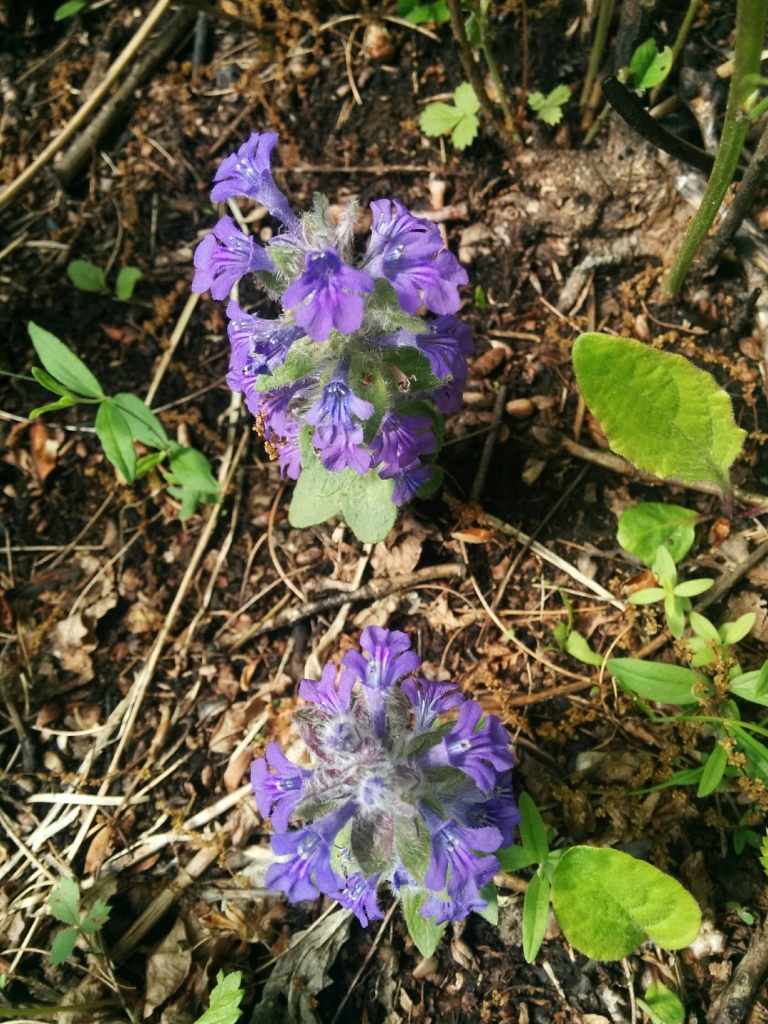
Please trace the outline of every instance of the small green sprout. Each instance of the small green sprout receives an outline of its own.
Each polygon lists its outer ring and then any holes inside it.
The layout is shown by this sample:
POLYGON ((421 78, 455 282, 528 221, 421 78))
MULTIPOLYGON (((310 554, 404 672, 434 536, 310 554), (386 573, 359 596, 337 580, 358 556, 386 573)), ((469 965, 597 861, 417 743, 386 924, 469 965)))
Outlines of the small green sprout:
POLYGON ((668 548, 662 545, 657 549, 655 558, 651 568, 659 585, 638 591, 629 597, 629 603, 637 605, 648 605, 663 601, 666 620, 671 633, 676 638, 682 637, 686 624, 685 617, 692 607, 690 598, 702 594, 714 584, 713 579, 695 579, 678 583, 676 566, 668 548))
MULTIPOLYGON (((74 286, 83 291, 91 293, 105 294, 109 291, 104 271, 96 264, 87 260, 78 259, 70 262, 66 269, 67 275, 74 286)), ((115 296, 120 301, 130 301, 137 283, 143 276, 141 270, 133 266, 127 266, 120 269, 118 273, 115 285, 115 296)))
POLYGON ((477 135, 479 128, 477 113, 480 108, 480 103, 471 85, 463 82, 453 93, 453 104, 438 102, 432 103, 425 107, 420 117, 420 128, 429 137, 448 136, 456 149, 463 150, 473 142, 477 135))
POLYGON ((79 885, 74 878, 63 878, 59 887, 50 893, 49 902, 51 915, 68 926, 56 933, 51 949, 51 961, 56 966, 62 964, 70 957, 74 949, 78 936, 93 937, 104 925, 110 916, 110 908, 104 900, 96 899, 88 910, 81 908, 81 895, 79 885))
POLYGON ((529 94, 527 100, 528 105, 537 115, 540 120, 551 126, 557 125, 562 120, 563 112, 562 108, 572 96, 568 85, 559 84, 545 96, 540 92, 536 91, 529 94))

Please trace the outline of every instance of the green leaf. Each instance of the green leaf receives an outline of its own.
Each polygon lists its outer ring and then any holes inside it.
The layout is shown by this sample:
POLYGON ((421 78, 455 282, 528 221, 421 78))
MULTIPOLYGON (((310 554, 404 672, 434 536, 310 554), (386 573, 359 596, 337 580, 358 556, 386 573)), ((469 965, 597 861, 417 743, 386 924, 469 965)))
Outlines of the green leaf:
POLYGON ((635 88, 640 92, 654 87, 666 79, 672 67, 672 49, 667 45, 660 53, 654 39, 650 38, 638 46, 633 55, 630 62, 630 67, 635 88))
POLYGON ((292 346, 284 363, 275 369, 273 373, 260 375, 253 386, 257 392, 269 392, 280 386, 292 382, 309 373, 315 366, 318 361, 328 354, 328 344, 315 342, 310 339, 298 339, 292 346))
POLYGON ((706 760, 697 792, 697 797, 702 798, 707 796, 715 790, 723 777, 727 765, 728 757, 727 751, 719 742, 706 760))
POLYGON ((78 929, 74 927, 68 927, 57 932, 53 940, 51 947, 51 961, 54 966, 62 965, 71 955, 74 949, 78 934, 78 929))
POLYGON ((526 962, 532 963, 539 951, 547 928, 550 902, 550 883, 543 873, 537 872, 529 881, 524 900, 522 923, 523 951, 526 962))
POLYGON ((540 119, 547 124, 553 126, 559 123, 562 118, 562 108, 572 95, 567 85, 559 84, 547 96, 537 91, 530 93, 527 99, 528 104, 537 114, 540 119))
POLYGON ((729 686, 731 692, 742 698, 764 706, 768 706, 768 661, 766 661, 761 669, 740 674, 731 680, 729 686))
POLYGON ((674 595, 681 597, 693 597, 705 592, 711 588, 714 583, 714 579, 692 579, 676 585, 674 589, 674 595))
POLYGON ((85 935, 92 935, 101 929, 108 920, 111 912, 111 909, 108 903, 102 899, 96 899, 86 915, 81 922, 80 929, 85 935))
POLYGON ((599 667, 603 662, 603 657, 591 649, 588 642, 585 637, 576 630, 572 630, 568 635, 565 641, 565 650, 572 656, 583 663, 599 667))
POLYGON ((694 524, 697 518, 696 512, 677 505, 648 502, 642 502, 625 510, 619 519, 617 531, 617 539, 622 548, 639 558, 648 566, 653 563, 658 547, 666 546, 675 563, 679 563, 692 547, 695 536, 694 524))
POLYGON ((138 458, 135 475, 135 479, 139 479, 151 470, 164 462, 167 457, 168 452, 164 450, 157 452, 153 452, 138 458))
POLYGON ((479 896, 487 901, 487 905, 484 910, 478 911, 479 915, 494 927, 498 925, 498 920, 499 916, 498 909, 498 897, 496 887, 493 882, 489 882, 479 890, 479 896))
POLYGON ((80 889, 76 879, 66 877, 61 880, 59 887, 51 892, 49 899, 49 906, 52 915, 63 923, 80 927, 80 913, 79 909, 80 897, 80 889))
POLYGON ((454 106, 441 102, 436 102, 426 106, 420 115, 419 124, 422 132, 428 136, 435 137, 451 133, 455 127, 465 115, 454 106))
POLYGON ((729 488, 728 471, 741 449, 745 432, 735 425, 730 399, 709 374, 695 367, 684 357, 653 349, 635 340, 593 333, 580 335, 573 346, 573 361, 579 386, 587 406, 599 421, 614 451, 633 462, 639 469, 663 477, 677 478, 688 484, 706 482, 714 483, 725 492, 729 488))
POLYGON ((402 394, 432 390, 440 385, 440 381, 432 372, 429 361, 425 355, 416 348, 404 346, 381 350, 381 361, 391 368, 389 386, 391 392, 402 394))
POLYGON ((60 384, 48 373, 38 367, 32 367, 31 373, 35 380, 48 390, 55 394, 64 397, 71 397, 77 400, 76 396, 73 396, 71 391, 60 384))
POLYGON ((539 812, 533 800, 527 792, 523 791, 518 802, 518 807, 520 815, 519 834, 523 848, 533 859, 533 863, 544 864, 549 858, 549 849, 546 828, 539 812))
POLYGON ((67 275, 72 283, 80 290, 92 293, 99 293, 104 291, 106 287, 106 278, 100 267, 90 261, 78 259, 70 262, 66 269, 67 275))
POLYGON ((409 933, 421 955, 426 958, 434 953, 439 944, 446 927, 445 923, 438 925, 435 918, 424 918, 420 913, 420 908, 430 894, 423 890, 415 890, 403 889, 401 899, 402 907, 405 920, 409 933))
POLYGON ((117 277, 115 290, 117 299, 121 301, 129 301, 132 297, 137 283, 143 276, 142 271, 136 267, 132 266, 127 266, 120 269, 117 277))
POLYGON ((341 517, 342 498, 337 488, 324 494, 330 474, 315 455, 308 461, 302 452, 303 467, 294 488, 288 515, 289 523, 296 528, 304 528, 324 522, 329 519, 341 517))
POLYGON ((555 868, 552 881, 552 901, 557 919, 567 940, 581 952, 596 960, 613 960, 626 956, 647 939, 667 949, 677 949, 690 944, 697 936, 701 922, 700 910, 694 899, 677 881, 651 865, 613 849, 577 846, 566 851, 555 868))
POLYGON ((202 1016, 198 1018, 195 1024, 237 1024, 242 1012, 239 1007, 245 991, 241 987, 242 972, 238 971, 225 975, 223 971, 219 971, 214 988, 210 992, 209 1008, 202 1016))
POLYGON ((756 614, 752 612, 748 612, 739 617, 736 621, 726 623, 722 628, 722 640, 725 645, 729 646, 737 644, 749 634, 756 620, 756 614))
POLYGON ((99 406, 95 422, 95 430, 107 457, 127 482, 132 482, 135 478, 137 460, 132 433, 128 422, 120 409, 112 398, 106 398, 99 406))
POLYGON ((721 642, 721 638, 717 629, 711 621, 704 616, 697 612, 691 611, 689 618, 690 625, 695 634, 705 640, 708 639, 713 641, 719 645, 721 642))
POLYGON ((499 851, 498 850, 496 855, 499 861, 500 870, 509 873, 515 873, 538 862, 530 849, 520 845, 515 845, 499 851))
POLYGON ((341 494, 341 510, 343 518, 358 539, 364 543, 376 543, 385 539, 394 525, 398 512, 398 507, 391 501, 394 488, 394 480, 379 478, 377 469, 372 469, 364 476, 355 475, 349 486, 341 494))
POLYGON ((118 393, 113 400, 120 409, 129 423, 134 439, 147 446, 165 450, 170 446, 170 440, 162 424, 158 418, 139 397, 131 393, 118 393))
POLYGON ((637 1000, 638 1005, 649 1017, 652 1024, 683 1024, 685 1017, 685 1009, 682 1003, 675 994, 660 982, 654 981, 649 986, 642 999, 637 1000))
POLYGON ((415 24, 421 24, 428 21, 434 21, 440 23, 450 21, 450 11, 445 0, 435 0, 425 3, 418 0, 399 0, 398 7, 398 15, 415 24))
POLYGON ((59 6, 54 13, 54 21, 57 22, 63 20, 76 14, 86 6, 87 0, 69 0, 59 6))
POLYGON ((466 115, 458 122, 451 135, 451 142, 455 149, 462 150, 468 147, 476 139, 479 129, 479 120, 476 115, 466 115))
POLYGON ((76 396, 66 395, 53 402, 37 407, 29 413, 29 418, 33 419, 45 413, 68 407, 75 405, 80 401, 76 396))
POLYGON ((98 381, 84 363, 65 345, 54 335, 30 321, 28 325, 28 331, 36 352, 46 370, 59 382, 74 393, 97 399, 103 397, 104 393, 98 381))
POLYGON ((186 487, 196 491, 210 500, 219 497, 219 485, 212 473, 210 462, 203 453, 194 448, 173 445, 170 450, 169 457, 169 465, 175 481, 186 487))
POLYGON ((473 88, 470 84, 465 82, 459 85, 455 90, 453 94, 453 98, 456 108, 466 114, 476 114, 480 108, 480 103, 476 94, 473 88))
POLYGON ((608 671, 617 678, 622 685, 633 694, 651 701, 680 706, 696 704, 698 699, 692 693, 692 686, 701 679, 693 670, 680 666, 655 662, 647 662, 640 659, 621 658, 608 660, 606 667, 608 671))

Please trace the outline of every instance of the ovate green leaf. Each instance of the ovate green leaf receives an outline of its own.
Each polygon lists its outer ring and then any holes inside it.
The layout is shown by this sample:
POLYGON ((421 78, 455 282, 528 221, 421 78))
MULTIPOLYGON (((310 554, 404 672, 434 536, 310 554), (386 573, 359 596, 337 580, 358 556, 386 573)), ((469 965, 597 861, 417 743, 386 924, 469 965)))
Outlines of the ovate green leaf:
POLYGON ((727 765, 728 755, 726 750, 721 744, 717 744, 706 761, 697 792, 699 798, 705 797, 714 791, 723 777, 727 765))
POLYGON ((654 981, 649 986, 644 995, 644 999, 637 999, 638 1005, 649 1017, 652 1024, 683 1024, 685 1017, 685 1008, 677 996, 660 982, 654 981))
POLYGON ((515 845, 499 851, 496 854, 499 861, 500 870, 509 873, 515 873, 538 862, 530 849, 521 845, 515 845))
POLYGON ((622 548, 639 558, 647 565, 652 565, 658 546, 666 546, 675 563, 679 563, 692 547, 695 535, 696 512, 677 505, 651 502, 642 502, 625 510, 619 519, 617 531, 617 539, 622 548))
POLYGON ((533 800, 527 792, 523 791, 518 802, 518 807, 520 814, 519 834, 523 849, 532 859, 532 863, 544 864, 549 856, 549 849, 546 828, 539 812, 533 800))
POLYGON ((72 878, 66 877, 61 880, 59 887, 51 892, 49 899, 49 905, 52 916, 69 925, 79 926, 80 920, 79 906, 80 898, 80 890, 77 881, 72 878))
POLYGON ((348 486, 341 494, 341 509, 344 520, 358 539, 364 543, 376 543, 385 539, 395 522, 398 510, 391 500, 395 481, 381 479, 377 474, 377 470, 372 470, 364 476, 355 475, 348 486))
POLYGON ((699 679, 698 675, 690 669, 680 666, 629 658, 609 659, 606 666, 608 671, 615 676, 626 689, 638 696, 652 701, 674 705, 683 706, 697 703, 697 699, 692 692, 692 687, 699 679))
POLYGON ((67 276, 78 289, 88 292, 97 293, 105 291, 106 281, 103 271, 95 264, 86 260, 74 260, 69 263, 66 269, 67 276))
POLYGON ((728 490, 728 470, 741 449, 745 432, 735 425, 730 399, 709 374, 695 367, 684 357, 653 349, 635 340, 593 333, 580 336, 574 344, 573 359, 577 380, 586 404, 599 421, 614 451, 633 462, 641 470, 663 477, 677 478, 688 484, 704 482, 714 483, 723 491, 728 490))
POLYGON ((95 422, 96 433, 107 457, 127 482, 132 482, 135 478, 137 459, 131 429, 124 415, 113 399, 107 398, 99 406, 95 422))
POLYGON ((618 851, 606 848, 578 846, 567 850, 555 868, 552 881, 552 900, 556 917, 567 940, 590 958, 598 960, 621 959, 648 939, 667 949, 676 949, 690 944, 698 933, 701 921, 700 910, 694 899, 677 881, 651 865, 618 851))
POLYGON ((86 6, 86 0, 68 0, 56 9, 54 13, 54 21, 58 22, 76 14, 86 6))
POLYGON ((170 442, 167 434, 161 422, 157 417, 142 400, 132 393, 119 393, 114 396, 114 401, 126 418, 130 426, 134 438, 143 444, 153 448, 164 449, 169 446, 170 442))
POLYGON ((342 500, 337 489, 328 494, 322 494, 329 475, 317 457, 313 456, 310 462, 305 461, 292 495, 288 518, 291 525, 296 528, 304 528, 324 522, 329 519, 341 517, 342 500))
POLYGON ((478 912, 481 917, 494 927, 498 924, 499 913, 498 912, 498 897, 496 887, 492 881, 481 888, 479 894, 481 898, 487 900, 487 905, 485 909, 478 912))
POLYGON ((434 953, 439 944, 446 927, 446 923, 438 925, 435 918, 424 918, 420 913, 420 907, 431 894, 423 890, 411 890, 403 889, 401 902, 404 916, 408 930, 417 948, 423 957, 429 957, 434 953))
POLYGON ((28 331, 36 352, 46 370, 54 379, 73 392, 91 398, 102 398, 104 393, 98 381, 84 363, 65 345, 54 335, 30 321, 28 325, 28 331))
POLYGON ((212 472, 210 463, 203 453, 196 449, 174 444, 171 448, 169 456, 170 469, 177 482, 195 491, 209 499, 217 497, 219 493, 219 485, 212 472))
POLYGON ((142 271, 133 266, 125 266, 119 271, 116 282, 116 297, 121 301, 127 301, 131 299, 136 285, 143 276, 142 271))
POLYGON ((78 934, 77 928, 73 927, 67 927, 57 932, 53 940, 51 947, 51 961, 54 966, 62 965, 71 955, 74 949, 78 934))
POLYGON ((654 39, 650 38, 637 47, 631 59, 630 66, 634 86, 637 90, 642 91, 653 88, 667 78, 672 66, 672 51, 668 45, 660 52, 654 39))

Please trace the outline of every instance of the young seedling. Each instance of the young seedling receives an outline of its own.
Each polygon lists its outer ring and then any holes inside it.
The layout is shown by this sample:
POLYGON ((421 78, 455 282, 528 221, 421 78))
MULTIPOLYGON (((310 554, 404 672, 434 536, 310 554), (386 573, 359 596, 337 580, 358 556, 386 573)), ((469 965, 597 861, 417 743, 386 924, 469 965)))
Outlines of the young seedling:
POLYGON ((695 579, 679 583, 677 579, 677 570, 673 559, 667 547, 662 545, 657 549, 655 558, 651 567, 659 586, 642 589, 630 595, 628 599, 629 603, 636 605, 648 605, 663 601, 666 621, 672 635, 677 638, 682 637, 686 624, 686 615, 692 608, 691 597, 697 596, 710 589, 715 580, 710 579, 695 579))
POLYGON ((545 96, 541 92, 535 91, 529 94, 527 100, 528 104, 542 122, 551 126, 559 124, 563 115, 563 107, 571 97, 571 92, 567 85, 559 84, 545 96))
POLYGON ((74 950, 77 939, 81 935, 91 939, 104 925, 110 916, 110 908, 104 900, 96 899, 88 910, 81 908, 81 895, 79 885, 74 878, 63 878, 59 887, 50 893, 49 902, 51 914, 67 926, 56 933, 51 949, 51 961, 57 967, 69 958, 74 950))
MULTIPOLYGON (((87 260, 78 259, 70 262, 67 267, 67 275, 72 283, 80 290, 92 293, 106 294, 109 290, 105 274, 99 266, 87 260)), ((115 297, 120 301, 130 301, 137 283, 143 276, 142 272, 135 266, 127 266, 120 269, 115 284, 115 297)))
POLYGON ((237 971, 226 975, 220 970, 217 976, 216 984, 210 993, 209 1009, 196 1020, 195 1024, 237 1024, 242 1015, 240 1004, 245 991, 241 988, 242 972, 237 971))
POLYGON ((467 148, 476 138, 479 128, 478 112, 481 106, 473 88, 467 83, 461 83, 453 93, 453 104, 438 102, 430 104, 424 108, 420 117, 420 127, 425 134, 432 137, 444 135, 449 137, 454 147, 459 150, 467 148))

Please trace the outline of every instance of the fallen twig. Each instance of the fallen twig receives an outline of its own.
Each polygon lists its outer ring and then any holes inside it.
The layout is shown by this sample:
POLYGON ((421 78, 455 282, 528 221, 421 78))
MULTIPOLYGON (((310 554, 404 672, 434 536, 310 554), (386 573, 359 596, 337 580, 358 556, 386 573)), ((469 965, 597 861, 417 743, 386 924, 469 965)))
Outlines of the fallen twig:
POLYGON ((708 1024, 740 1024, 746 1017, 753 1003, 757 989, 768 968, 768 917, 761 927, 753 933, 748 949, 744 957, 735 969, 733 976, 727 986, 715 999, 707 1015, 708 1024))

